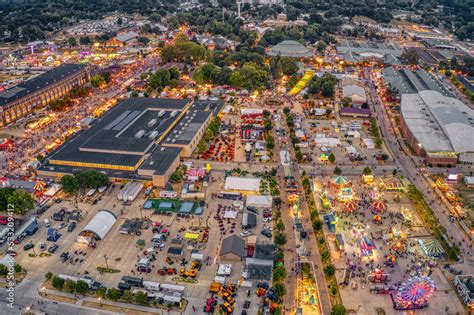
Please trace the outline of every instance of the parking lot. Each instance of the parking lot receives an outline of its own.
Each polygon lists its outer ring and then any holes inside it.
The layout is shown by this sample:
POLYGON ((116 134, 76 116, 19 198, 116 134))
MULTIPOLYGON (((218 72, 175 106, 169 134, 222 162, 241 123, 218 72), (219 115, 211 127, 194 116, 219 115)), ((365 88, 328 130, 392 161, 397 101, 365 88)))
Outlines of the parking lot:
MULTIPOLYGON (((72 232, 68 232, 67 227, 59 229, 61 222, 52 219, 53 214, 62 208, 74 209, 75 200, 63 200, 59 203, 55 203, 44 213, 39 216, 38 221, 40 228, 32 237, 28 236, 16 247, 18 264, 28 266, 29 273, 35 274, 37 279, 41 279, 49 271, 58 274, 77 276, 88 274, 95 280, 107 287, 116 287, 124 275, 141 277, 145 280, 186 286, 185 298, 199 310, 204 306, 206 298, 210 297, 209 287, 216 275, 219 262, 219 250, 222 239, 231 234, 231 228, 234 234, 241 235, 242 212, 238 213, 236 219, 223 219, 224 232, 219 227, 215 217, 218 205, 232 207, 233 201, 210 197, 223 189, 223 173, 212 173, 214 180, 207 189, 207 204, 201 217, 191 215, 187 218, 180 218, 175 214, 164 214, 154 215, 151 210, 140 210, 145 200, 143 193, 129 206, 124 206, 117 199, 119 186, 109 188, 96 204, 79 202, 78 207, 87 213, 72 232), (153 236, 152 224, 144 225, 148 227, 141 230, 141 236, 120 234, 120 228, 124 221, 133 218, 149 218, 154 222, 160 222, 162 226, 169 230, 170 235, 162 249, 157 250, 150 273, 139 273, 136 268, 139 258, 145 257, 144 250, 153 246, 152 240, 153 236), (78 235, 96 213, 102 209, 107 209, 117 215, 118 219, 104 239, 96 242, 97 247, 95 248, 76 242, 78 235), (183 239, 183 258, 189 263, 181 267, 181 258, 172 258, 173 262, 171 266, 166 262, 168 256, 167 251, 173 238, 184 238, 185 233, 192 232, 190 226, 204 228, 206 224, 210 227, 208 242, 195 244, 192 240, 183 239), (194 284, 176 281, 181 268, 190 269, 191 250, 196 250, 204 256, 202 267, 196 278, 198 283, 194 284), (48 219, 52 227, 58 230, 61 236, 55 243, 59 246, 55 253, 44 257, 28 257, 30 253, 41 254, 40 243, 45 243, 48 249, 54 242, 46 242, 47 229, 43 219, 48 219), (157 270, 165 266, 174 267, 178 270, 178 275, 158 275, 157 270), (119 273, 100 273, 96 267, 106 267, 119 270, 119 273), (67 251, 71 256, 66 262, 61 262, 60 254, 67 251), (34 248, 26 251, 22 247, 29 243, 35 244, 34 248), (139 239, 146 241, 143 246, 136 245, 139 239)), ((235 312, 239 314, 245 300, 251 300, 249 314, 255 314, 258 301, 256 294, 256 281, 251 288, 243 287, 237 291, 235 312), (247 298, 247 290, 251 291, 247 298)), ((244 262, 232 262, 232 273, 226 277, 225 284, 239 284, 244 270, 244 262)), ((259 233, 264 228, 271 228, 271 222, 262 223, 262 213, 260 213, 256 227, 251 230, 254 234, 258 234, 259 243, 271 243, 269 239, 259 233)))

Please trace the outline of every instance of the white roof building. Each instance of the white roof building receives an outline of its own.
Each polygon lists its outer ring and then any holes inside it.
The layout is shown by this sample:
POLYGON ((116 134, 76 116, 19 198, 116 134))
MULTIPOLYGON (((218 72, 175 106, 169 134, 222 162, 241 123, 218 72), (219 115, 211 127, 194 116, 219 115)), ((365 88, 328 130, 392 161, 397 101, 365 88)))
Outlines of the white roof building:
POLYGON ((123 33, 115 37, 115 39, 121 42, 126 43, 127 43, 133 40, 138 37, 138 34, 132 31, 124 33, 123 33))
POLYGON ((363 87, 353 84, 347 84, 349 85, 344 85, 342 88, 343 96, 351 99, 353 104, 362 104, 366 102, 367 100, 365 91, 363 87))
POLYGON ((96 214, 83 229, 80 234, 89 233, 93 233, 96 240, 102 240, 110 230, 117 219, 116 215, 108 210, 99 210, 96 214))
POLYGON ((224 190, 231 191, 241 191, 254 192, 258 192, 260 187, 260 178, 240 177, 228 176, 225 181, 224 190))
POLYGON ((273 200, 271 195, 251 195, 253 196, 248 196, 246 200, 246 205, 249 206, 253 206, 259 208, 271 208, 272 204, 272 200, 273 200))
POLYGON ((471 137, 474 133, 474 111, 463 103, 455 98, 444 96, 438 92, 431 90, 420 91, 418 94, 406 94, 402 95, 401 104, 401 111, 403 119, 407 127, 423 149, 428 153, 447 152, 458 153, 460 162, 474 163, 474 142, 471 137))

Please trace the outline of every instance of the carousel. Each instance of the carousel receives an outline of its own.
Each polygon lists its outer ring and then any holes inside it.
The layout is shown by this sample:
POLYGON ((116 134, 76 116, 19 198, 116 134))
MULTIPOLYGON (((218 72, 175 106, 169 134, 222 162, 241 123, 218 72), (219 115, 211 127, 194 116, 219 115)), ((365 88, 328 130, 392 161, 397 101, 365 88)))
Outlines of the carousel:
POLYGON ((345 186, 350 184, 348 178, 345 176, 337 175, 339 176, 333 176, 331 179, 331 184, 338 187, 345 186))

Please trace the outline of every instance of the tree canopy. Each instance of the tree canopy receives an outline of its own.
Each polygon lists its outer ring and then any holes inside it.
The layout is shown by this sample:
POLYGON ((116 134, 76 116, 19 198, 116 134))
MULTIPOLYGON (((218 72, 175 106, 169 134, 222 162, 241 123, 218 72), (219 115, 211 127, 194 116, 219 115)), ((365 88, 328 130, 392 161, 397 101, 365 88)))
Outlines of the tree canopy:
POLYGON ((5 188, 0 188, 0 211, 5 211, 9 208, 12 209, 14 214, 25 214, 29 210, 34 208, 34 200, 30 193, 26 191, 21 189, 5 188))

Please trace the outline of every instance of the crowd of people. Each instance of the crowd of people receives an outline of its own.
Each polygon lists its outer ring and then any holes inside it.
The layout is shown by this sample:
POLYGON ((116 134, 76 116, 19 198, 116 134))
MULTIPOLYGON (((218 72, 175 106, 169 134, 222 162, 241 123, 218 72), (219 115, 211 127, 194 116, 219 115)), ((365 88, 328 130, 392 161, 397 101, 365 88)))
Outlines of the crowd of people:
MULTIPOLYGON (((78 100, 75 105, 63 111, 56 112, 51 122, 45 126, 35 129, 26 129, 22 136, 14 138, 14 143, 11 149, 0 153, 0 176, 19 177, 22 169, 26 170, 29 163, 46 155, 48 152, 45 147, 50 144, 58 140, 62 143, 65 141, 67 133, 72 130, 77 131, 80 127, 80 122, 85 118, 92 115, 95 109, 102 104, 104 100, 109 100, 119 96, 124 92, 122 84, 131 78, 136 78, 144 71, 152 66, 157 66, 157 55, 149 55, 143 60, 127 67, 123 73, 113 78, 115 79, 104 89, 94 90, 92 96, 87 96, 78 100)), ((6 134, 10 128, 13 134, 18 130, 20 131, 21 120, 17 124, 6 129, 6 134)), ((47 115, 51 110, 47 110, 47 115)))

